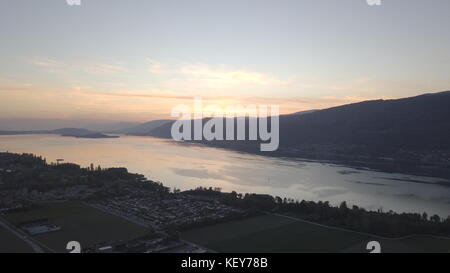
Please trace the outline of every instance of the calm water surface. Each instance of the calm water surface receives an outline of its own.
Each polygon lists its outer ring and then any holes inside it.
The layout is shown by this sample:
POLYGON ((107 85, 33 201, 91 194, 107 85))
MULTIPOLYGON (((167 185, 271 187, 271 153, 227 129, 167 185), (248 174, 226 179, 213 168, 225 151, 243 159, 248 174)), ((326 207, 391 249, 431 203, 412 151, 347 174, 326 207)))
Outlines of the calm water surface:
POLYGON ((312 162, 265 157, 191 144, 177 144, 172 141, 147 137, 124 136, 116 139, 87 139, 64 137, 53 135, 20 135, 18 136, 0 136, 0 151, 21 152, 33 153, 45 157, 48 162, 55 162, 58 157, 87 167, 92 163, 106 167, 127 167, 130 172, 142 173, 150 179, 163 182, 167 186, 179 188, 183 190, 203 186, 221 187, 225 191, 267 193, 276 196, 298 199, 330 201, 333 205, 344 201, 370 209, 393 210, 399 212, 426 212, 430 214, 437 214, 446 217, 450 214, 450 181, 438 178, 388 173, 317 162, 312 162), (447 182, 448 186, 440 185, 447 182))

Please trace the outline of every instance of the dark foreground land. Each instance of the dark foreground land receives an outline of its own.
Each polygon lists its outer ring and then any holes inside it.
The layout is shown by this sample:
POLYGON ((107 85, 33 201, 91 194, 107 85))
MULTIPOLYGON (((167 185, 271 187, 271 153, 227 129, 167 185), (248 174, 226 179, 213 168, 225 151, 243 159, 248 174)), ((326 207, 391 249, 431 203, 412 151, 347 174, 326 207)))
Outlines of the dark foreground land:
POLYGON ((410 236, 399 238, 385 238, 327 226, 323 226, 296 218, 283 215, 265 215, 238 221, 234 221, 191 230, 185 232, 181 235, 185 239, 204 246, 219 252, 231 253, 236 252, 258 253, 262 252, 289 253, 330 253, 341 252, 368 253, 367 244, 371 241, 379 241, 383 252, 391 253, 438 252, 450 252, 450 238, 427 236, 410 236))
POLYGON ((379 241, 383 252, 448 252, 450 248, 450 218, 442 219, 436 215, 370 211, 354 206, 350 207, 344 202, 337 208, 326 202, 298 201, 257 194, 222 193, 219 188, 199 188, 188 191, 170 190, 162 184, 148 180, 141 175, 129 173, 125 168, 81 167, 75 164, 49 164, 42 158, 27 154, 0 153, 0 248, 0 252, 67 252, 66 246, 69 241, 79 241, 83 252, 286 252, 369 252, 366 246, 369 241, 379 241))
POLYGON ((100 211, 80 202, 72 201, 42 204, 34 209, 7 214, 6 218, 9 222, 15 225, 22 223, 44 219, 62 228, 58 231, 35 235, 34 238, 50 249, 59 252, 65 252, 68 241, 78 241, 83 246, 89 246, 99 244, 106 242, 129 240, 146 234, 149 229, 133 223, 124 219, 111 214, 100 211))

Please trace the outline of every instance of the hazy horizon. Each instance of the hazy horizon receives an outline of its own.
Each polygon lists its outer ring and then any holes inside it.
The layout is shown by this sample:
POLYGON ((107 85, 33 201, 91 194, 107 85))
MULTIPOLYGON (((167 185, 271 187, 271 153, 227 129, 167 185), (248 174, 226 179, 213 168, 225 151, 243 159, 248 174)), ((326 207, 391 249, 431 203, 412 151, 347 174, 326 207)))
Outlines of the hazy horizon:
MULTIPOLYGON (((113 131, 128 128, 147 122, 158 120, 157 118, 146 120, 123 120, 91 118, 86 117, 80 118, 31 118, 33 117, 25 118, 6 118, 0 117, 0 131, 6 131, 51 130, 63 128, 82 128, 91 130, 108 131, 113 131)), ((297 111, 289 113, 284 113, 281 115, 297 114, 295 113, 306 111, 304 112, 323 110, 328 108, 324 108, 320 109, 312 109, 297 111)), ((446 90, 444 91, 428 92, 419 94, 419 95, 430 94, 436 94, 444 92, 450 92, 450 90, 446 90)), ((160 119, 170 119, 177 120, 173 117, 168 116, 160 119)), ((347 105, 346 103, 341 105, 337 105, 330 107, 331 108, 337 106, 347 105)), ((363 101, 353 102, 358 103, 363 101)), ((377 98, 384 100, 383 98, 377 98)))

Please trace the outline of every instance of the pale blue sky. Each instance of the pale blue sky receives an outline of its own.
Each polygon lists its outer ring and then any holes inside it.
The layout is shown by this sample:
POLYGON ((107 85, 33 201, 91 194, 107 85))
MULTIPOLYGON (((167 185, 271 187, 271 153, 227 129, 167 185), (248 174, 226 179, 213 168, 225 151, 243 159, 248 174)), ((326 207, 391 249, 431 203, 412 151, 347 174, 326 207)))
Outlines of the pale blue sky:
POLYGON ((120 116, 124 119, 142 119, 170 112, 170 108, 182 96, 200 96, 225 101, 238 98, 245 102, 258 103, 279 103, 285 112, 326 107, 365 99, 402 97, 450 89, 450 15, 450 0, 382 0, 382 6, 369 6, 365 0, 271 0, 180 0, 176 1, 124 0, 81 0, 81 6, 68 6, 65 0, 0 0, 0 97, 0 116, 10 116, 75 117, 94 114, 104 117, 120 116))

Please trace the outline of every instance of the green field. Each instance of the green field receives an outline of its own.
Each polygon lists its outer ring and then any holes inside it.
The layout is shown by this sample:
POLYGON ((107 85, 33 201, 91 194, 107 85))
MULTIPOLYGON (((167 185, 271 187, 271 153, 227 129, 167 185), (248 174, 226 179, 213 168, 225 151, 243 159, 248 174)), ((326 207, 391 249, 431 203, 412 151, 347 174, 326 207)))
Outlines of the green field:
POLYGON ((219 252, 239 252, 243 253, 252 252, 298 253, 305 252, 368 252, 365 245, 372 240, 380 241, 383 252, 447 252, 450 248, 450 240, 436 239, 424 236, 397 240, 380 240, 367 235, 317 225, 281 216, 271 215, 266 215, 243 220, 230 222, 191 230, 183 233, 182 237, 186 240, 202 245, 219 252))
POLYGON ((27 221, 37 220, 45 218, 50 222, 62 227, 63 230, 32 236, 37 240, 46 246, 58 252, 65 252, 66 242, 73 241, 78 241, 84 247, 98 243, 129 239, 147 234, 147 229, 114 215, 103 212, 82 203, 76 202, 65 202, 63 203, 57 203, 45 204, 38 208, 29 211, 11 214, 6 217, 11 223, 16 224, 27 221))
MULTIPOLYGON (((277 215, 265 215, 246 219, 228 222, 187 231, 182 234, 183 239, 193 242, 219 252, 255 252, 259 253, 270 252, 293 253, 310 252, 367 252, 366 245, 368 241, 376 240, 381 243, 382 252, 450 252, 450 239, 441 239, 428 236, 418 236, 401 239, 380 239, 350 231, 341 230, 317 225, 296 219, 277 215)), ((7 215, 7 220, 14 224, 46 218, 50 222, 61 226, 63 230, 34 236, 32 237, 44 245, 58 252, 66 252, 65 247, 68 241, 79 241, 83 247, 98 243, 130 239, 147 234, 147 229, 114 215, 103 212, 79 202, 49 203, 33 210, 7 215)), ((31 248, 19 238, 4 228, 0 227, 0 252, 32 252, 31 248)))
POLYGON ((9 231, 6 229, 0 226, 0 253, 30 253, 34 252, 32 248, 26 243, 14 234, 9 231))

